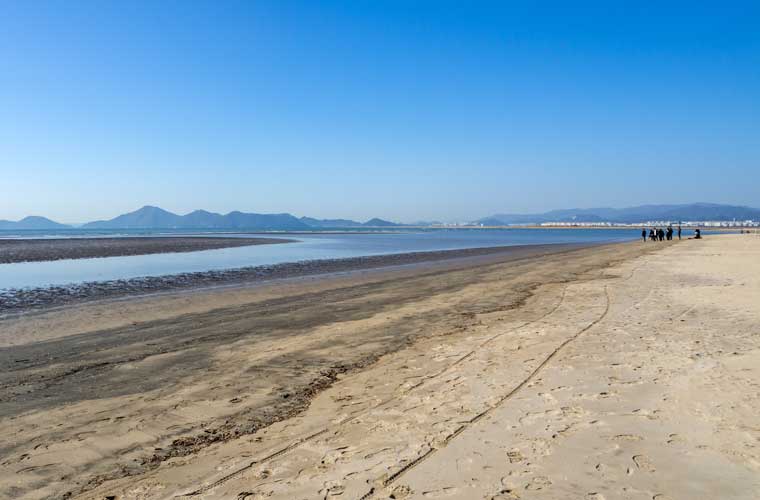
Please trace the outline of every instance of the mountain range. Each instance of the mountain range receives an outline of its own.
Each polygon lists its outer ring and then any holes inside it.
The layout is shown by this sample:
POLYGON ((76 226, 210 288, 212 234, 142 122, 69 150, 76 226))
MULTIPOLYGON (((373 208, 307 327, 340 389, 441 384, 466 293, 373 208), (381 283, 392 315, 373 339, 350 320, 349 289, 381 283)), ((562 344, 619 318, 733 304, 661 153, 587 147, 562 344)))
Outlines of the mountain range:
POLYGON ((497 214, 475 221, 481 224, 489 226, 494 226, 551 222, 592 222, 635 223, 651 221, 705 221, 760 220, 760 209, 740 206, 706 203, 694 203, 677 205, 645 205, 620 209, 610 208, 570 209, 556 210, 535 214, 497 214))
POLYGON ((179 215, 154 206, 145 206, 133 212, 121 215, 109 220, 94 221, 83 225, 84 229, 142 229, 149 228, 208 229, 246 229, 269 230, 290 230, 309 229, 309 227, 290 214, 257 214, 235 211, 224 215, 203 210, 197 210, 185 215, 179 215))
MULTIPOLYGON (((135 211, 107 220, 90 222, 80 227, 91 229, 203 229, 266 230, 294 231, 301 230, 376 227, 395 227, 403 225, 377 218, 362 222, 346 219, 319 219, 308 217, 296 217, 288 213, 274 214, 262 214, 234 211, 223 215, 203 210, 197 210, 185 215, 179 215, 154 206, 145 206, 135 211)), ((740 206, 706 203, 695 203, 678 205, 647 205, 625 208, 564 209, 534 214, 497 214, 474 221, 487 226, 517 225, 550 222, 594 222, 635 223, 651 221, 703 221, 760 220, 760 209, 740 206)), ((18 221, 0 220, 0 230, 34 230, 63 229, 71 227, 40 216, 30 216, 18 221)), ((428 224, 415 222, 415 226, 428 224)))
POLYGON ((86 223, 82 228, 103 229, 168 228, 189 229, 235 229, 258 230, 310 230, 316 228, 369 227, 380 227, 395 226, 398 224, 380 219, 372 219, 364 223, 345 219, 318 219, 306 217, 298 218, 288 213, 274 214, 262 214, 234 211, 223 215, 203 210, 197 210, 185 215, 180 215, 152 206, 146 206, 133 212, 128 213, 109 220, 86 223))
MULTIPOLYGON (((203 210, 197 210, 185 215, 179 215, 154 206, 145 206, 135 211, 120 215, 112 219, 89 222, 80 227, 87 229, 223 229, 248 230, 277 230, 290 231, 332 228, 367 227, 391 227, 399 225, 376 217, 364 223, 345 219, 318 219, 306 217, 298 218, 290 214, 262 214, 234 211, 223 215, 203 210)), ((16 222, 12 221, 0 220, 0 229, 21 230, 63 229, 73 227, 52 221, 43 217, 31 216, 16 222)))

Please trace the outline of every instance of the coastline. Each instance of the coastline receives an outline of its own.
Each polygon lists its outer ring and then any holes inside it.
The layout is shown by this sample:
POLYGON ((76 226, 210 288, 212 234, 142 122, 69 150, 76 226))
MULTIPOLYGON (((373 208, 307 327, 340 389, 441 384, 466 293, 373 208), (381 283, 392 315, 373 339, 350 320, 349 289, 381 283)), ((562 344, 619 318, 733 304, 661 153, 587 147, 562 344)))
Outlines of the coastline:
POLYGON ((285 287, 274 282, 260 287, 163 297, 154 304, 149 298, 130 310, 130 301, 98 305, 74 305, 30 318, 4 319, 5 332, 28 331, 22 344, 0 348, 0 411, 5 422, 0 450, 10 459, 0 466, 0 484, 13 485, 17 493, 36 491, 40 497, 84 492, 108 480, 145 473, 176 457, 191 457, 207 447, 254 434, 306 410, 314 397, 348 373, 357 373, 388 354, 410 347, 421 339, 463 334, 478 324, 478 314, 524 314, 520 308, 540 287, 554 287, 630 257, 653 251, 654 246, 623 243, 544 253, 531 250, 470 260, 448 270, 413 266, 390 273, 349 273, 326 281, 318 278, 285 287), (19 476, 17 470, 43 459, 49 464, 71 454, 69 447, 100 450, 95 456, 88 454, 19 476), (144 311, 148 303, 165 313, 154 320, 144 311), (188 304, 192 306, 167 312, 167 304, 188 304), (69 332, 64 336, 45 337, 50 329, 69 332), (102 330, 112 316, 121 325, 102 330))
POLYGON ((5 330, 20 333, 19 344, 0 347, 0 414, 2 421, 0 484, 11 496, 101 498, 306 498, 342 495, 348 498, 653 498, 750 498, 760 485, 760 453, 753 445, 760 436, 753 423, 760 405, 755 389, 760 383, 760 340, 756 334, 760 318, 760 240, 750 235, 730 235, 665 244, 619 243, 509 259, 495 255, 222 288, 75 305, 0 322, 5 330))
POLYGON ((483 257, 498 254, 517 258, 542 253, 560 252, 587 246, 582 244, 549 244, 545 245, 520 245, 423 252, 415 252, 336 259, 324 259, 230 269, 147 277, 119 280, 79 283, 41 288, 0 290, 0 319, 3 315, 62 306, 91 301, 198 288, 259 283, 274 280, 415 264, 455 259, 483 257))

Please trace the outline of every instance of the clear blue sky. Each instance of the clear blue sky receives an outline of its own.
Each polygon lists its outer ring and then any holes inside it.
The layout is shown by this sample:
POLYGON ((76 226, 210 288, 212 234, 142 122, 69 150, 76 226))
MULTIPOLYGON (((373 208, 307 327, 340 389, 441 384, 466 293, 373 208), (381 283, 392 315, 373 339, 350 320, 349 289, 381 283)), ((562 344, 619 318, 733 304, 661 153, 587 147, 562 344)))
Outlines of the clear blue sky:
POLYGON ((0 16, 0 220, 40 213, 68 223, 110 217, 151 203, 182 214, 198 207, 216 211, 286 212, 321 217, 464 220, 501 212, 527 212, 558 208, 708 201, 760 206, 760 2, 536 2, 360 1, 332 2, 253 1, 1 2, 0 16))

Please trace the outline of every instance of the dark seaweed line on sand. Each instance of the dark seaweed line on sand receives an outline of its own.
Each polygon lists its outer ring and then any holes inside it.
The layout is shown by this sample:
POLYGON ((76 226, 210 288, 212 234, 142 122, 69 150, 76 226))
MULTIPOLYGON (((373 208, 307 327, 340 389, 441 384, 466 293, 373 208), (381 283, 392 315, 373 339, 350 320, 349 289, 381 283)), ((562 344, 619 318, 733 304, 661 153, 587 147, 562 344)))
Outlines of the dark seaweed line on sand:
MULTIPOLYGON (((473 257, 496 254, 526 248, 526 246, 493 247, 369 256, 338 259, 311 260, 290 263, 168 275, 83 283, 39 288, 0 290, 0 314, 4 314, 64 305, 94 300, 113 298, 164 291, 179 290, 225 284, 234 284, 376 268, 466 257, 473 257)), ((531 248, 556 248, 561 245, 536 245, 531 248)))

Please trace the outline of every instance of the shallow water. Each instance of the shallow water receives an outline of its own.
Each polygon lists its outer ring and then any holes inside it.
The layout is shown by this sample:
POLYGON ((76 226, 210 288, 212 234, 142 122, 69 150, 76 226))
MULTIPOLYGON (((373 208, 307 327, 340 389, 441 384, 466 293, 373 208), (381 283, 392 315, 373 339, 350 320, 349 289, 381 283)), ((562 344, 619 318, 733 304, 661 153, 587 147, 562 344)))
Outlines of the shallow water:
MULTIPOLYGON (((181 253, 7 264, 0 265, 0 289, 40 287, 94 281, 101 281, 257 266, 308 260, 341 258, 399 253, 448 250, 483 247, 567 243, 598 243, 631 240, 640 237, 640 230, 514 229, 492 230, 460 230, 432 230, 409 232, 328 234, 322 233, 294 234, 274 233, 241 234, 217 233, 226 237, 279 236, 299 240, 293 243, 254 246, 181 253)), ((58 232, 34 235, 34 237, 77 237, 94 235, 74 232, 65 233, 58 232)), ((18 237, 19 233, 8 233, 4 235, 0 232, 0 237, 18 237)), ((134 232, 125 234, 122 230, 119 234, 134 236, 134 232)), ((101 232, 102 236, 112 236, 117 233, 108 234, 101 232)))

